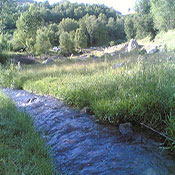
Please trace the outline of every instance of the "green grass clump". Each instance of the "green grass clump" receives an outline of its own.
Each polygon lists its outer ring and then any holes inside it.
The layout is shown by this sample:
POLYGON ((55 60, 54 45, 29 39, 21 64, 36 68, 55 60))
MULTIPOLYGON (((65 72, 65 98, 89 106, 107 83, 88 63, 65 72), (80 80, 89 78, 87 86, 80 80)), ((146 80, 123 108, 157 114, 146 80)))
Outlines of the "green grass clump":
POLYGON ((2 65, 0 65, 0 85, 6 88, 7 87, 15 88, 20 89, 22 88, 22 80, 20 78, 19 71, 17 66, 11 63, 10 64, 2 65))
POLYGON ((14 104, 10 100, 0 93, 0 175, 19 175, 26 174, 35 175, 54 175, 54 168, 48 153, 48 150, 44 144, 43 140, 34 129, 32 120, 29 116, 23 113, 19 113, 14 104))

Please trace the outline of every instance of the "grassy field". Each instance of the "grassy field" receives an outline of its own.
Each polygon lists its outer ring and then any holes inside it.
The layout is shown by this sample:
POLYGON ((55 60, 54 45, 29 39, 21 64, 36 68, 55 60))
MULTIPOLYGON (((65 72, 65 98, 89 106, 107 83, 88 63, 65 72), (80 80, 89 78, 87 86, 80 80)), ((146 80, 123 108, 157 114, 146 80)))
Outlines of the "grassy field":
POLYGON ((174 52, 169 53, 160 53, 152 55, 125 54, 119 59, 116 57, 106 59, 100 58, 95 60, 91 59, 82 61, 74 59, 61 60, 51 65, 39 65, 25 66, 20 72, 12 65, 3 72, 3 68, 0 75, 2 85, 20 88, 40 94, 51 95, 57 98, 61 98, 68 104, 77 107, 81 109, 88 106, 90 113, 95 115, 98 121, 106 123, 115 124, 128 121, 133 122, 140 123, 142 122, 174 139, 175 139, 175 68, 175 61, 174 52), (114 65, 121 63, 124 65, 114 70, 114 65))
POLYGON ((48 154, 48 150, 44 144, 42 137, 40 137, 34 129, 32 120, 29 116, 23 113, 19 113, 14 104, 10 100, 0 93, 0 175, 28 175, 26 174, 34 175, 54 175, 54 169, 53 164, 48 154))

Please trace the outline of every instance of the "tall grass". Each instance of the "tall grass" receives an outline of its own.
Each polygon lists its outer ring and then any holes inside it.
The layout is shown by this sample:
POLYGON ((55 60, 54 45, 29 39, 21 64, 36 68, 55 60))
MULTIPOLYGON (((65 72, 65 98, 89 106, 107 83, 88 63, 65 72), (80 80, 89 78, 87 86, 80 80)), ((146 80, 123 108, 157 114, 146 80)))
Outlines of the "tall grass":
POLYGON ((19 175, 25 174, 25 175, 29 174, 36 175, 54 175, 54 168, 48 153, 46 146, 44 144, 43 140, 34 129, 32 120, 29 116, 23 113, 19 113, 14 104, 10 100, 0 93, 0 175, 19 175))
POLYGON ((96 61, 86 61, 76 62, 78 61, 61 62, 48 66, 34 66, 25 68, 20 74, 21 78, 25 80, 22 87, 26 90, 32 91, 40 94, 51 95, 62 99, 69 104, 81 108, 88 106, 90 110, 97 118, 101 122, 115 124, 122 122, 129 121, 138 123, 142 122, 168 135, 173 139, 175 138, 174 129, 174 121, 171 116, 175 116, 175 61, 166 59, 175 53, 169 53, 168 55, 158 54, 150 56, 126 55, 120 60, 111 60, 111 61, 100 59, 96 61), (115 69, 113 68, 114 64, 118 63, 123 62, 125 66, 115 69))

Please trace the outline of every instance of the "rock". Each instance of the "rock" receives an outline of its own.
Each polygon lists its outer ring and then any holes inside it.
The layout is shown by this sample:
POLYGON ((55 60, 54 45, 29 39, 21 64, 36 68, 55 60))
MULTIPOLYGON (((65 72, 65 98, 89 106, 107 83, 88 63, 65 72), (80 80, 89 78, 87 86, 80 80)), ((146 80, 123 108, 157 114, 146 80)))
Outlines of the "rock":
POLYGON ((116 52, 113 52, 109 54, 112 56, 112 57, 116 55, 116 52))
POLYGON ((38 99, 35 97, 32 98, 27 100, 27 103, 32 103, 36 101, 38 99))
POLYGON ((160 45, 159 47, 159 51, 162 52, 167 52, 168 50, 167 49, 167 45, 165 43, 164 45, 160 45))
POLYGON ((139 46, 136 40, 135 39, 131 39, 128 45, 128 52, 130 52, 134 50, 139 49, 139 46))
POLYGON ((129 121, 128 123, 124 123, 119 125, 119 130, 121 134, 121 135, 125 140, 129 140, 132 139, 133 135, 132 125, 129 121))
POLYGON ((155 53, 159 51, 157 46, 153 46, 153 47, 147 50, 147 54, 151 54, 155 53))
POLYGON ((54 46, 52 50, 56 52, 60 50, 59 47, 55 46, 54 46))
POLYGON ((88 113, 86 112, 90 109, 87 107, 83 107, 85 108, 81 109, 80 114, 88 113))
POLYGON ((171 61, 175 60, 175 57, 169 57, 168 56, 167 61, 171 61))
POLYGON ((54 62, 53 59, 48 59, 43 62, 41 63, 44 64, 48 64, 54 62))
POLYGON ((114 64, 113 69, 116 69, 121 67, 125 64, 123 63, 117 63, 119 64, 114 64))
POLYGON ((45 60, 49 57, 45 56, 42 56, 41 59, 43 60, 45 60))
POLYGON ((82 59, 85 59, 89 57, 88 55, 83 55, 78 58, 82 59))
POLYGON ((143 48, 138 52, 142 55, 143 55, 147 53, 146 49, 144 48, 143 48))
POLYGON ((128 51, 128 44, 122 44, 118 46, 118 50, 120 53, 124 53, 128 51))

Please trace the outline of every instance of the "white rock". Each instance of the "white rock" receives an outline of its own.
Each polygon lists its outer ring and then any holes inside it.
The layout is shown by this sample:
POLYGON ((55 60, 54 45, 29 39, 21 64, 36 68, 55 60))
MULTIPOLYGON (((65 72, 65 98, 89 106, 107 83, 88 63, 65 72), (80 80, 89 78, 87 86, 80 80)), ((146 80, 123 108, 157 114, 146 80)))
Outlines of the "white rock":
POLYGON ((130 52, 134 50, 139 49, 139 46, 136 40, 135 39, 131 39, 128 45, 128 52, 130 52))
POLYGON ((43 62, 41 63, 44 64, 48 64, 53 62, 53 59, 48 59, 43 62))
POLYGON ((159 51, 157 46, 153 46, 153 47, 147 50, 147 54, 151 54, 155 53, 159 51))

